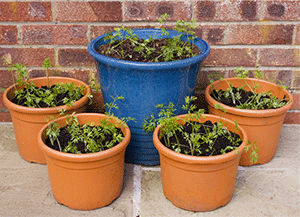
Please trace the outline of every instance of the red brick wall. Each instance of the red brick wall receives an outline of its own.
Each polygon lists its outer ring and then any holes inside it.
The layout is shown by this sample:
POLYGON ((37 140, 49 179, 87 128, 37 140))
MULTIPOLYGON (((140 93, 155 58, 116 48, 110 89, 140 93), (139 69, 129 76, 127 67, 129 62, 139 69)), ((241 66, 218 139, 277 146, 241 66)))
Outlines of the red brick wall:
MULTIPOLYGON (((102 0, 94 1, 83 0, 61 1, 52 0, 40 1, 23 1, 1 0, 0 5, 0 57, 5 54, 11 56, 15 62, 19 62, 29 67, 31 77, 44 76, 44 71, 40 68, 45 58, 49 57, 55 67, 51 74, 78 78, 89 83, 89 78, 95 74, 95 68, 93 60, 86 50, 90 41, 97 36, 111 30, 116 26, 124 25, 132 27, 153 27, 158 25, 157 20, 161 14, 168 12, 171 16, 167 24, 172 26, 176 20, 182 19, 186 20, 195 19, 199 25, 196 34, 210 44, 211 52, 204 64, 198 83, 196 93, 201 95, 208 82, 207 74, 218 71, 228 77, 232 76, 232 71, 235 67, 242 66, 251 70, 260 69, 268 80, 276 82, 277 79, 281 79, 294 95, 295 102, 284 123, 295 124, 300 124, 300 5, 299 0, 227 0, 143 1, 131 1, 123 0, 106 1, 102 0)), ((2 101, 3 91, 12 84, 11 75, 0 61, 0 121, 11 121, 10 116, 2 101)), ((103 105, 100 99, 96 105, 103 105)))

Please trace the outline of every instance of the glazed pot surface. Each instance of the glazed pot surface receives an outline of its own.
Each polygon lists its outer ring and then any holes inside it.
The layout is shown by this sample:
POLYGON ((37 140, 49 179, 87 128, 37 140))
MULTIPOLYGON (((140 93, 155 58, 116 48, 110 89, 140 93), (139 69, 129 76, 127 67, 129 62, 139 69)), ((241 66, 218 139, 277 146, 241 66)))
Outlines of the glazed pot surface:
MULTIPOLYGON (((104 41, 105 34, 93 40, 90 44, 88 49, 90 54, 94 57, 97 63, 104 103, 110 103, 114 100, 110 97, 123 96, 126 100, 118 102, 119 109, 113 112, 118 117, 131 117, 136 119, 136 122, 132 122, 128 123, 132 133, 132 139, 127 149, 125 158, 126 162, 147 165, 155 165, 159 164, 159 155, 153 144, 152 138, 152 134, 144 132, 142 128, 142 122, 153 113, 157 115, 158 111, 156 108, 156 104, 167 104, 171 101, 176 109, 176 114, 181 114, 185 112, 181 107, 184 103, 185 96, 193 96, 199 70, 200 70, 203 61, 209 53, 209 45, 200 38, 196 38, 195 43, 202 53, 198 56, 182 60, 169 62, 155 63, 144 63, 120 60, 110 58, 99 54, 95 51, 101 44, 108 43, 104 41)), ((161 30, 153 29, 134 29, 133 33, 138 35, 139 38, 146 39, 150 35, 154 38, 160 37, 161 30)), ((177 35, 177 31, 170 31, 169 37, 177 35)))

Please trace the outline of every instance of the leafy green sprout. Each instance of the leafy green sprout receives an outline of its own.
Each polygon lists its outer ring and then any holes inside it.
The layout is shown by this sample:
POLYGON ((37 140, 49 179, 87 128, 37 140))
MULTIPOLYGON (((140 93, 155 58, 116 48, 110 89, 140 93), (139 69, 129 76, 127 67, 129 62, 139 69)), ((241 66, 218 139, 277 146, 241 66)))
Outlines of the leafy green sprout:
MULTIPOLYGON (((159 19, 158 18, 158 22, 159 22, 161 26, 163 26, 165 21, 168 20, 166 19, 170 17, 170 15, 166 13, 160 16, 162 17, 159 19)), ((161 36, 168 36, 169 34, 169 32, 165 30, 167 29, 163 27, 159 28, 163 31, 161 31, 161 36)))
POLYGON ((218 103, 216 103, 215 106, 215 108, 225 113, 227 112, 225 108, 225 107, 218 103))
POLYGON ((49 87, 49 68, 53 66, 51 64, 49 58, 46 58, 43 63, 43 68, 47 69, 46 70, 47 83, 47 87, 49 87))
MULTIPOLYGON (((255 110, 269 108, 279 108, 284 106, 288 104, 291 100, 284 99, 280 100, 276 97, 271 95, 271 92, 263 93, 259 93, 257 91, 260 87, 258 83, 251 84, 251 85, 247 82, 245 82, 246 85, 253 94, 253 95, 249 97, 247 101, 242 103, 240 100, 243 92, 245 92, 245 87, 243 86, 236 88, 237 92, 233 92, 233 83, 227 81, 229 88, 225 91, 217 91, 217 96, 213 90, 212 94, 217 101, 220 101, 222 97, 226 98, 231 99, 236 108, 243 109, 253 109, 255 110)), ((235 73, 237 78, 244 79, 248 78, 249 70, 242 68, 244 67, 239 67, 234 69, 234 73, 235 73)), ((262 79, 262 73, 258 69, 255 73, 255 75, 258 79, 262 79)), ((284 85, 282 88, 286 88, 284 85)))
POLYGON ((231 141, 232 141, 232 145, 221 151, 223 153, 236 149, 239 145, 240 139, 233 138, 231 134, 220 120, 218 123, 211 128, 207 126, 200 122, 201 117, 205 117, 203 109, 196 110, 196 105, 191 104, 197 97, 185 97, 185 104, 181 107, 187 111, 187 116, 184 118, 175 117, 174 113, 175 109, 173 103, 171 103, 167 106, 161 104, 157 105, 160 110, 156 119, 152 113, 143 123, 143 130, 147 132, 151 132, 160 124, 159 139, 164 139, 164 144, 168 147, 173 149, 176 153, 181 153, 183 149, 181 148, 187 148, 188 151, 185 150, 184 154, 197 155, 201 155, 203 151, 211 151, 212 155, 214 151, 214 144, 219 135, 223 135, 231 141), (192 125, 192 133, 190 134, 183 132, 183 125, 179 122, 188 123, 192 125), (183 137, 187 142, 188 146, 180 143, 177 137, 176 132, 182 133, 183 137), (205 143, 209 145, 209 150, 201 150, 201 145, 205 143), (204 126, 205 133, 197 133, 201 126, 204 126), (169 139, 173 136, 175 137, 176 143, 171 143, 169 139))
POLYGON ((255 145, 257 141, 256 139, 252 144, 249 140, 247 143, 248 143, 246 147, 245 148, 245 152, 248 152, 251 148, 250 161, 252 163, 256 163, 258 160, 258 147, 259 146, 255 145))
MULTIPOLYGON (((250 161, 252 163, 256 163, 258 159, 258 147, 254 144, 258 141, 256 140, 253 144, 249 141, 247 141, 247 146, 245 148, 245 152, 248 152, 251 148, 250 161)), ((224 106, 221 105, 217 103, 215 104, 215 108, 225 113, 227 112, 224 106)), ((238 130, 238 122, 235 120, 233 120, 235 124, 235 132, 239 131, 238 130)), ((231 142, 234 143, 235 141, 235 135, 234 138, 231 142)))
POLYGON ((219 72, 216 72, 208 74, 209 82, 211 85, 214 81, 219 80, 223 80, 224 78, 224 76, 219 72))
POLYGON ((113 100, 113 101, 109 103, 105 103, 105 105, 104 105, 106 110, 105 114, 110 118, 112 118, 121 120, 121 122, 117 122, 122 126, 125 127, 127 126, 123 124, 125 123, 126 124, 127 122, 132 121, 136 122, 135 118, 129 117, 125 117, 119 118, 115 116, 112 112, 112 109, 119 109, 119 107, 116 102, 120 100, 125 101, 124 97, 122 96, 115 96, 117 97, 110 96, 113 100))
MULTIPOLYGON (((34 82, 29 80, 29 73, 26 67, 19 63, 14 64, 11 60, 6 60, 4 55, 2 58, 4 60, 3 65, 8 67, 8 71, 11 71, 13 80, 16 84, 14 93, 17 103, 20 103, 22 99, 25 103, 21 105, 23 105, 34 108, 38 108, 41 107, 39 103, 42 101, 50 107, 55 107, 62 103, 69 106, 73 105, 73 103, 81 98, 83 94, 85 88, 82 84, 77 87, 74 83, 61 83, 57 84, 52 88, 52 92, 48 89, 36 88, 34 82), (66 97, 60 101, 56 102, 56 97, 58 94, 67 93, 68 91, 69 98, 66 97), (16 88, 23 86, 25 87, 19 90, 16 88)), ((43 68, 47 69, 46 70, 47 78, 47 87, 49 87, 49 68, 52 67, 50 63, 49 58, 46 58, 43 64, 43 68)), ((93 96, 89 95, 88 97, 90 98, 93 96)))
MULTIPOLYGON (((66 116, 66 124, 68 127, 68 131, 71 135, 71 139, 68 144, 64 149, 61 148, 58 137, 59 137, 60 129, 58 125, 55 121, 48 127, 46 131, 46 135, 48 136, 52 146, 53 146, 56 141, 58 145, 60 150, 60 151, 68 153, 81 154, 76 145, 79 141, 85 144, 85 151, 89 153, 93 153, 105 150, 113 147, 121 142, 124 138, 123 133, 117 128, 122 127, 127 127, 127 121, 135 121, 135 119, 130 117, 120 119, 121 121, 115 121, 117 117, 112 114, 111 109, 118 109, 116 101, 119 100, 124 100, 124 97, 120 96, 115 96, 117 97, 113 97, 113 102, 104 104, 108 110, 106 114, 108 118, 103 119, 99 119, 99 125, 95 125, 95 123, 90 123, 84 124, 80 126, 77 118, 74 114, 66 116), (106 140, 107 137, 111 138, 110 140, 106 140)), ((62 110, 59 116, 65 115, 62 110)))
MULTIPOLYGON (((197 55, 193 51, 194 44, 193 44, 195 37, 190 35, 195 35, 195 31, 189 30, 197 28, 196 21, 192 19, 190 23, 182 20, 177 21, 174 29, 180 33, 176 36, 167 39, 168 43, 162 47, 162 52, 157 55, 152 61, 157 62, 162 56, 165 62, 174 60, 175 56, 181 57, 185 52, 189 58, 197 55), (187 42, 180 40, 185 34, 187 37, 187 42)), ((142 42, 138 41, 138 37, 135 33, 134 35, 132 30, 122 25, 122 27, 115 28, 115 34, 108 33, 104 40, 105 41, 109 41, 109 47, 105 54, 109 54, 113 51, 118 52, 115 48, 120 47, 121 49, 119 56, 124 57, 124 48, 122 47, 123 43, 127 40, 134 46, 134 51, 139 53, 145 57, 149 57, 153 53, 159 52, 154 48, 147 45, 155 40, 151 36, 147 39, 142 42), (115 42, 119 42, 116 45, 115 42)), ((170 16, 166 13, 158 20, 161 25, 163 25, 165 20, 170 16)), ((169 32, 162 26, 161 36, 168 36, 169 32)), ((132 54, 128 54, 128 58, 132 58, 132 54)))

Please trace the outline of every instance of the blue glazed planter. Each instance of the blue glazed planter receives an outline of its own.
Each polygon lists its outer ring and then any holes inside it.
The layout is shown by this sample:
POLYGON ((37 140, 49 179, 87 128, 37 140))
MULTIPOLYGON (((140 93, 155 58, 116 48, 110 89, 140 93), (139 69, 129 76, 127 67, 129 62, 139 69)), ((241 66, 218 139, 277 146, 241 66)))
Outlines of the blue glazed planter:
MULTIPOLYGON (((110 97, 123 96, 126 100, 117 102, 119 109, 112 112, 119 118, 126 117, 131 117, 136 119, 137 123, 131 122, 128 123, 132 134, 130 143, 126 150, 125 161, 129 163, 148 165, 155 165, 159 164, 159 155, 153 143, 152 133, 147 133, 143 131, 142 126, 143 121, 152 113, 157 114, 156 105, 173 103, 176 110, 176 116, 185 112, 180 108, 184 103, 185 96, 193 96, 198 73, 201 63, 206 58, 210 51, 209 46, 206 42, 199 38, 195 38, 195 44, 202 51, 200 55, 185 60, 157 63, 146 63, 118 60, 98 54, 96 50, 100 45, 105 44, 104 40, 105 34, 92 40, 88 47, 88 51, 96 60, 100 77, 100 82, 104 103, 110 103, 113 99, 110 97)), ((161 29, 133 29, 134 33, 140 38, 147 39, 150 35, 154 38, 161 38, 161 29)), ((168 39, 179 33, 173 30, 168 30, 169 34, 168 39)))

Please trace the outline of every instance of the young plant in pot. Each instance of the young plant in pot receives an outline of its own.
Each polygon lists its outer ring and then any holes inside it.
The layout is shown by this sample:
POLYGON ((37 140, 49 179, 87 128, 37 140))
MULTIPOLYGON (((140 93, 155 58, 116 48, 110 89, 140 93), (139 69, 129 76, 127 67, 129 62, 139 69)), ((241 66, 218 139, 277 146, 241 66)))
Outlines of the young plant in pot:
POLYGON ((54 116, 58 115, 60 110, 64 109, 66 113, 83 112, 91 96, 91 88, 85 83, 76 79, 64 77, 49 77, 49 67, 51 67, 50 61, 46 57, 43 66, 46 70, 47 76, 31 79, 27 78, 29 73, 26 67, 19 63, 13 64, 11 60, 5 60, 3 64, 9 66, 8 70, 13 72, 13 80, 16 76, 15 84, 6 89, 3 95, 3 101, 5 106, 9 109, 12 119, 17 144, 20 156, 25 160, 29 162, 42 163, 42 164, 46 163, 44 156, 40 149, 38 148, 37 137, 39 130, 47 123, 46 118, 51 115, 54 116))
MULTIPOLYGON (((109 113, 105 114, 95 113, 82 113, 69 115, 57 118, 43 127, 40 131, 38 137, 39 146, 45 155, 51 185, 54 197, 60 203, 77 210, 87 210, 100 208, 109 204, 121 194, 123 182, 124 168, 124 160, 125 150, 130 140, 130 130, 125 122, 133 119, 129 118, 120 120, 109 113)), ((121 99, 119 96, 113 99, 121 99)), ((117 108, 114 104, 113 107, 117 108)))
MULTIPOLYGON (((111 102, 110 95, 120 95, 124 96, 126 100, 118 105, 123 108, 115 113, 119 117, 133 116, 136 120, 136 123, 128 123, 132 133, 132 139, 126 151, 125 158, 126 162, 148 165, 154 165, 159 164, 159 158, 158 153, 153 144, 152 135, 143 131, 142 126, 143 121, 148 115, 156 111, 155 105, 160 104, 173 103, 176 109, 176 114, 180 114, 184 112, 180 107, 184 102, 184 97, 193 95, 198 73, 202 63, 209 53, 209 45, 201 39, 193 35, 196 27, 195 22, 178 21, 173 31, 164 28, 156 29, 130 29, 126 27, 116 28, 114 32, 99 36, 90 42, 88 49, 89 53, 94 57, 97 63, 97 67, 100 77, 100 84, 104 102, 111 102)), ((161 25, 169 17, 165 14, 160 20, 161 25)))
POLYGON ((255 164, 263 164, 269 162, 275 155, 284 119, 288 110, 291 108, 293 101, 292 95, 282 86, 266 81, 262 80, 260 70, 255 73, 256 78, 248 78, 249 71, 241 67, 234 70, 237 76, 234 78, 221 79, 213 82, 205 89, 205 97, 208 104, 209 113, 216 115, 221 115, 226 118, 237 121, 246 131, 250 142, 255 144, 254 148, 259 152, 259 157, 256 163, 250 162, 247 160, 250 153, 244 153, 241 158, 240 165, 245 166, 249 166, 255 164), (219 109, 220 106, 224 109, 219 109))
POLYGON ((153 135, 154 144, 158 151, 160 156, 162 182, 164 194, 174 205, 186 210, 195 211, 209 211, 225 205, 229 202, 233 194, 236 177, 238 169, 239 160, 247 145, 247 136, 244 130, 235 122, 215 115, 203 114, 204 110, 195 111, 195 105, 189 106, 190 102, 196 97, 186 97, 186 103, 182 108, 188 110, 187 114, 176 116, 174 114, 174 106, 170 102, 168 106, 162 105, 157 106, 160 110, 157 118, 153 115, 144 122, 143 126, 144 130, 151 132, 155 128, 153 135))

